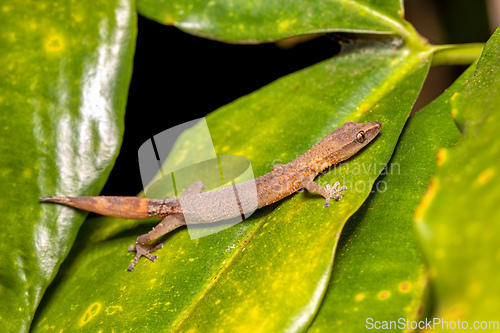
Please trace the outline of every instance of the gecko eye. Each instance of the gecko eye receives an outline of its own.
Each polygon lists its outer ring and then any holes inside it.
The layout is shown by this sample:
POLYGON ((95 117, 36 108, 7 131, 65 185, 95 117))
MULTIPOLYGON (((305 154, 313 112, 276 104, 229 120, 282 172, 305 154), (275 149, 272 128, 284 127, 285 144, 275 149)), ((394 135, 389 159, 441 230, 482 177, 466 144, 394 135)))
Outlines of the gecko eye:
POLYGON ((365 139, 365 135, 364 131, 361 131, 356 134, 356 140, 358 143, 362 143, 364 142, 366 138, 365 139))

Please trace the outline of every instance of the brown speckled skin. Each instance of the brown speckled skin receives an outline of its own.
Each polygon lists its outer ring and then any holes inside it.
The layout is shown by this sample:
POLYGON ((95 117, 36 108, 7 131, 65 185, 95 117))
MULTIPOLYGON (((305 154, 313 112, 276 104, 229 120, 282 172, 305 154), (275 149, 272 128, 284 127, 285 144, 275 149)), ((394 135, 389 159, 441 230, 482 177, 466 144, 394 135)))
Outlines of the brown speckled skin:
POLYGON ((332 197, 339 201, 341 197, 337 193, 346 187, 338 189, 321 186, 314 182, 315 177, 324 170, 335 164, 347 159, 355 154, 377 136, 381 129, 381 124, 377 122, 366 123, 347 122, 336 130, 329 134, 309 150, 286 165, 279 164, 274 166, 272 171, 251 181, 236 185, 237 193, 235 197, 235 187, 228 187, 213 191, 201 193, 204 186, 200 181, 191 184, 181 197, 168 198, 164 200, 156 200, 144 198, 108 197, 51 197, 39 198, 43 201, 56 202, 98 213, 104 215, 135 219, 153 217, 159 217, 164 219, 148 233, 137 238, 135 245, 129 247, 129 251, 136 251, 136 256, 133 263, 127 268, 131 272, 141 256, 145 256, 153 261, 158 257, 149 254, 163 246, 158 241, 162 236, 175 229, 186 224, 186 220, 196 223, 207 223, 229 219, 271 204, 280 200, 304 188, 312 192, 317 193, 326 198, 325 208, 332 197), (236 197, 237 207, 228 203, 236 197), (120 203, 115 205, 109 203, 120 203))

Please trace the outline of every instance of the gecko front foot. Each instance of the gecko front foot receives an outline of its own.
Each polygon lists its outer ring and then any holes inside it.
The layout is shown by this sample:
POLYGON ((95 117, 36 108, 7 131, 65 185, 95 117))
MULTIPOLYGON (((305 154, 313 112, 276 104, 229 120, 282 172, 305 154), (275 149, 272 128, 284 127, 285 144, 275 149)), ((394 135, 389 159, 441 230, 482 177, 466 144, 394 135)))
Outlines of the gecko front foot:
POLYGON ((158 257, 155 255, 151 255, 150 253, 162 248, 164 244, 160 243, 159 243, 155 245, 148 244, 142 245, 140 245, 136 243, 135 245, 131 245, 128 249, 129 252, 136 252, 136 255, 133 262, 128 266, 127 270, 129 271, 133 271, 135 266, 138 262, 141 256, 144 256, 154 262, 158 257))
POLYGON ((340 192, 347 189, 346 185, 339 188, 337 188, 340 184, 341 183, 337 182, 333 185, 333 189, 328 183, 325 187, 328 192, 329 192, 329 196, 326 199, 324 206, 324 208, 329 206, 330 197, 337 201, 341 200, 342 199, 342 195, 338 194, 336 194, 340 192))

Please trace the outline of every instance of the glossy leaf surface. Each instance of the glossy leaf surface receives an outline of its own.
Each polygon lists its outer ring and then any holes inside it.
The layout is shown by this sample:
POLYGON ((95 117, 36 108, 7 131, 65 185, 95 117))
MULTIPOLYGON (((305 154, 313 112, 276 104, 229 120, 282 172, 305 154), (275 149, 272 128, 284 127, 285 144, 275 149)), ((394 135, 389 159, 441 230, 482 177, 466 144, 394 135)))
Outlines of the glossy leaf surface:
POLYGON ((118 152, 123 129, 123 121, 136 34, 134 9, 129 1, 68 2, 64 1, 3 1, 0 7, 0 67, 2 71, 0 78, 0 180, 1 187, 0 208, 2 215, 0 234, 0 319, 3 331, 21 332, 28 329, 37 306, 72 244, 85 215, 79 212, 54 205, 41 205, 38 196, 61 195, 83 195, 98 194, 107 178, 118 152))
POLYGON ((431 275, 434 279, 438 302, 435 317, 449 321, 467 320, 470 329, 475 321, 497 321, 500 307, 500 288, 497 282, 500 274, 500 253, 498 242, 500 235, 500 212, 498 208, 498 194, 500 190, 500 143, 496 138, 500 121, 500 114, 498 110, 500 103, 500 70, 498 62, 500 55, 500 32, 498 29, 487 43, 474 74, 463 87, 452 98, 452 114, 464 135, 456 147, 440 150, 437 173, 432 182, 417 211, 416 222, 431 269, 431 275))
MULTIPOLYGON (((283 78, 218 110, 206 117, 217 155, 243 155, 251 160, 255 174, 260 175, 272 170, 273 164, 286 163, 305 151, 327 134, 348 120, 361 122, 380 121, 384 126, 378 138, 357 156, 316 180, 323 185, 337 180, 348 186, 344 199, 324 209, 324 200, 316 195, 303 192, 260 210, 244 222, 215 234, 191 241, 185 228, 165 236, 163 249, 157 252, 159 257, 155 263, 141 260, 132 273, 125 271, 133 256, 125 251, 139 234, 147 231, 152 225, 151 221, 134 222, 101 217, 84 224, 79 244, 51 290, 50 303, 45 303, 35 324, 36 331, 46 330, 44 322, 58 322, 57 329, 67 328, 91 330, 110 329, 121 330, 139 326, 144 330, 187 331, 262 331, 304 330, 312 320, 327 287, 339 234, 345 222, 359 207, 368 195, 374 181, 390 157, 428 69, 429 54, 410 52, 406 49, 394 50, 390 44, 379 44, 333 58, 283 78)), ((196 131, 186 137, 176 146, 183 148, 172 152, 173 156, 201 153, 195 143, 196 131)))
POLYGON ((319 311, 308 331, 313 332, 339 331, 348 332, 358 332, 368 329, 382 329, 385 322, 395 321, 398 325, 399 331, 404 331, 407 321, 419 320, 420 315, 429 313, 430 308, 428 271, 418 243, 413 221, 414 212, 426 190, 435 171, 438 148, 454 145, 462 135, 451 118, 450 98, 473 73, 475 66, 472 66, 444 93, 429 105, 410 118, 405 127, 390 162, 377 180, 370 196, 356 213, 347 222, 340 239, 333 270, 327 293, 319 311))
POLYGON ((233 43, 253 43, 268 42, 288 37, 306 34, 339 31, 405 35, 408 25, 402 18, 402 2, 398 0, 379 1, 375 0, 335 0, 331 1, 289 0, 256 1, 236 0, 232 1, 202 0, 193 1, 179 0, 139 0, 137 4, 139 12, 145 16, 163 24, 172 25, 192 34, 233 43))

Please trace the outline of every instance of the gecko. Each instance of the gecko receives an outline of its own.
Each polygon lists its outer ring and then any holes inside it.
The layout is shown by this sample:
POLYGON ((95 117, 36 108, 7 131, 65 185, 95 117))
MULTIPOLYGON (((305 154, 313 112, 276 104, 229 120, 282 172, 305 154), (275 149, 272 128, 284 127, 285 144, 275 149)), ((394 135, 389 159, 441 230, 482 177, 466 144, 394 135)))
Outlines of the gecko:
POLYGON ((238 206, 236 210, 227 204, 227 198, 234 198, 235 190, 232 186, 206 192, 201 191, 206 187, 198 180, 191 184, 180 197, 173 197, 160 200, 140 197, 100 196, 78 197, 40 197, 39 201, 62 204, 103 215, 127 219, 142 219, 157 217, 163 220, 149 232, 137 238, 135 244, 128 248, 128 252, 136 252, 134 260, 128 267, 128 271, 132 271, 142 256, 154 261, 158 258, 150 253, 164 247, 160 240, 164 235, 186 224, 186 220, 198 223, 209 223, 233 218, 274 203, 302 189, 318 194, 325 198, 324 207, 329 207, 330 198, 339 201, 342 197, 340 192, 346 190, 346 186, 338 187, 341 183, 335 182, 333 187, 320 185, 313 181, 324 170, 351 157, 373 140, 381 130, 380 122, 360 123, 348 121, 325 137, 310 149, 287 164, 275 164, 272 171, 253 180, 235 185, 237 191, 236 202, 238 206), (180 205, 180 200, 186 204, 180 205))

